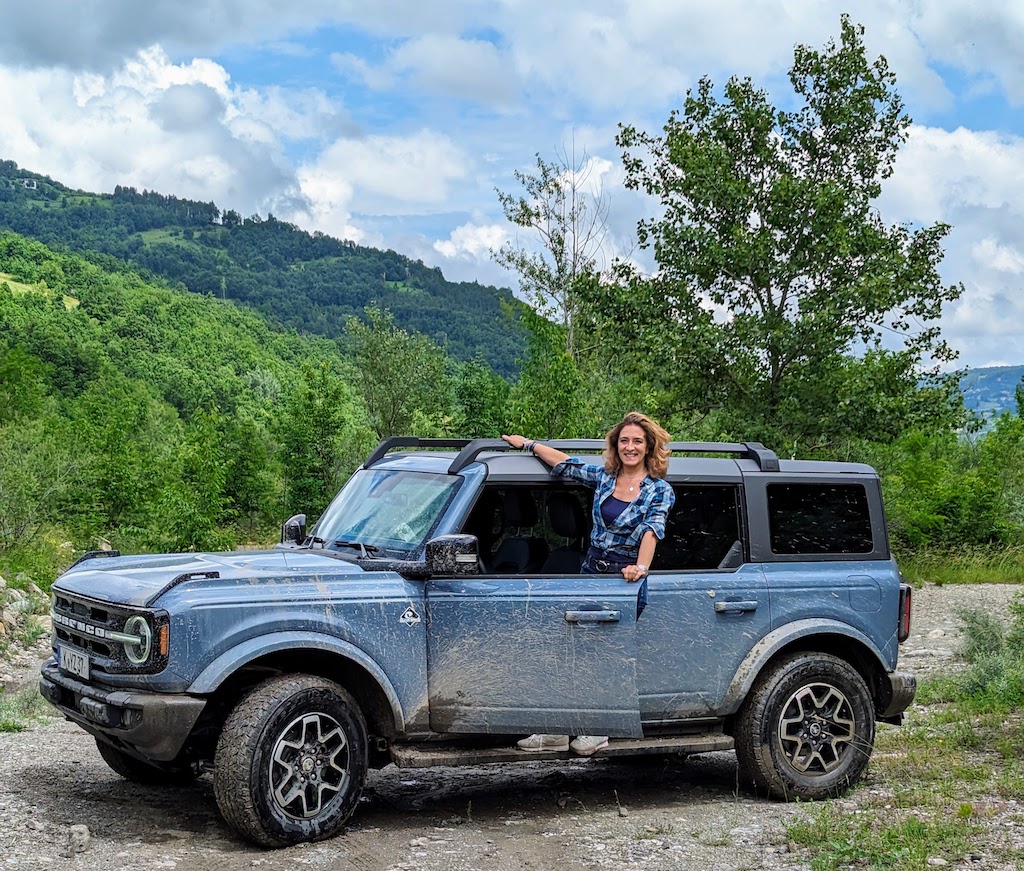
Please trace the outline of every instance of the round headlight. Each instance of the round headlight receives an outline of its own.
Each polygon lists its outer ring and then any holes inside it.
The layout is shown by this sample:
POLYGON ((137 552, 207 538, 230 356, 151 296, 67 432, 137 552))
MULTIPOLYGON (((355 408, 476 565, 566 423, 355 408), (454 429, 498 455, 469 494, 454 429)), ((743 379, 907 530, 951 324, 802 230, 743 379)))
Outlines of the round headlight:
POLYGON ((136 615, 129 618, 126 622, 124 628, 124 633, 136 636, 134 641, 125 641, 124 645, 126 654, 130 662, 134 664, 143 664, 148 660, 152 645, 152 630, 148 622, 144 617, 136 615))

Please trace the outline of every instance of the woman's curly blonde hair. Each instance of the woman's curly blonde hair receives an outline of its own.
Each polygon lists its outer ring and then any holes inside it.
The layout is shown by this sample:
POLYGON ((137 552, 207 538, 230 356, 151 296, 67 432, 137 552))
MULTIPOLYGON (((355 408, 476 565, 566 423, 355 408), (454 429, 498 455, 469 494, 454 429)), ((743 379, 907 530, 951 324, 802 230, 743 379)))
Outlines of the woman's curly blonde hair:
POLYGON ((617 475, 622 465, 618 455, 617 445, 623 426, 636 425, 644 430, 646 443, 645 464, 648 473, 653 477, 662 478, 667 472, 668 462, 671 452, 667 446, 670 439, 669 433, 649 417, 639 412, 634 411, 626 414, 622 421, 613 427, 606 436, 606 444, 603 456, 606 471, 610 474, 617 475))

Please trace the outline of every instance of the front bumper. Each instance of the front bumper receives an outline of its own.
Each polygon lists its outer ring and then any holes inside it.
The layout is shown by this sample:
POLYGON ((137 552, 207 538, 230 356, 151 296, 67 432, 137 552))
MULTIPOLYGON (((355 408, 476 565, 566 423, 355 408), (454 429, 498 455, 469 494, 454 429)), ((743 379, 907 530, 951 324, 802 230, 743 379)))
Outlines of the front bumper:
POLYGON ((891 672, 882 676, 879 684, 877 697, 878 701, 877 718, 885 722, 890 722, 898 724, 902 721, 902 714, 912 702, 916 693, 917 681, 915 676, 904 672, 891 672))
POLYGON ((206 699, 186 695, 145 691, 108 690, 87 684, 58 670, 56 659, 52 657, 43 664, 39 684, 40 694, 70 719, 90 733, 122 745, 144 758, 159 762, 169 762, 177 757, 206 704, 206 699))

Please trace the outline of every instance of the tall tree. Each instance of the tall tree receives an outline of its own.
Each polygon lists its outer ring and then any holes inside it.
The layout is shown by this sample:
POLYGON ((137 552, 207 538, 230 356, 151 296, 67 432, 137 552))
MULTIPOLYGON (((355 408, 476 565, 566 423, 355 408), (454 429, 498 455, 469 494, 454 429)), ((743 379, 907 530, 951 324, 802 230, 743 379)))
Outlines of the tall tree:
POLYGON ((287 512, 302 512, 314 517, 322 512, 360 459, 369 451, 372 441, 363 410, 350 385, 340 377, 328 361, 315 364, 307 363, 302 366, 302 381, 290 395, 279 427, 286 490, 285 503, 287 512))
POLYGON ((527 353, 519 380, 511 390, 507 415, 510 427, 515 431, 528 433, 539 438, 592 436, 596 425, 592 397, 587 393, 585 373, 567 350, 565 339, 565 327, 550 321, 535 312, 526 312, 523 317, 528 330, 527 353))
POLYGON ((497 263, 518 274, 521 290, 536 310, 563 327, 566 349, 574 361, 580 358, 577 328, 580 304, 580 283, 589 280, 602 267, 602 249, 607 229, 608 203, 594 175, 595 161, 584 152, 580 157, 564 150, 556 161, 546 161, 538 154, 534 173, 515 171, 515 177, 524 189, 520 194, 497 192, 505 217, 513 224, 529 232, 532 240, 508 242, 492 255, 497 263))
POLYGON ((660 199, 662 216, 639 224, 640 243, 652 248, 659 268, 653 278, 625 272, 622 283, 596 285, 590 295, 599 323, 620 337, 615 349, 660 382, 671 402, 685 412, 717 408, 720 421, 753 437, 792 439, 804 451, 853 435, 886 436, 900 431, 909 421, 950 420, 958 404, 955 374, 938 374, 956 356, 940 337, 937 323, 943 304, 959 298, 961 285, 944 286, 937 271, 948 226, 941 223, 916 229, 883 225, 875 204, 910 125, 885 58, 866 58, 862 29, 843 15, 840 42, 830 41, 824 51, 798 45, 789 77, 796 95, 796 109, 777 109, 749 78, 730 78, 719 101, 707 77, 671 116, 659 137, 626 126, 620 129, 628 185, 660 199), (860 406, 857 415, 836 415, 842 401, 855 404, 866 380, 886 397, 874 413, 860 406))
POLYGON ((368 410, 371 424, 380 439, 400 435, 438 436, 446 434, 453 421, 454 401, 450 382, 445 373, 446 356, 443 350, 428 338, 420 334, 408 332, 396 326, 390 312, 368 306, 365 310, 368 324, 351 317, 346 330, 355 342, 359 389, 368 410))

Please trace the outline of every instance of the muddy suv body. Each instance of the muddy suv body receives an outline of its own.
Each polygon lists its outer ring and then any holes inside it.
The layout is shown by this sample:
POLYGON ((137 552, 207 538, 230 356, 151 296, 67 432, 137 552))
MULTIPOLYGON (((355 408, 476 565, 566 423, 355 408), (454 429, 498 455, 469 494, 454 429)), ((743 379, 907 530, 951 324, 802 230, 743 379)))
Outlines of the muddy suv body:
MULTIPOLYGON (((135 556, 88 554, 53 584, 54 656, 42 667, 42 695, 93 736, 107 764, 128 779, 150 783, 186 781, 212 768, 216 799, 225 820, 247 839, 270 846, 334 835, 355 809, 368 767, 390 763, 411 767, 565 758, 568 752, 523 753, 514 739, 532 733, 609 735, 612 742, 596 756, 735 749, 744 783, 777 798, 818 798, 840 792, 862 777, 879 720, 897 723, 914 694, 914 678, 896 671, 899 642, 909 633, 910 593, 890 555, 878 476, 865 465, 781 460, 759 444, 674 444, 668 475, 677 499, 649 576, 643 584, 626 584, 619 575, 583 575, 578 570, 587 539, 592 492, 550 475, 541 462, 498 441, 393 439, 378 447, 307 534, 301 515, 284 524, 281 544, 269 551, 135 556)), ((558 448, 597 463, 600 441, 553 441, 558 448)))

